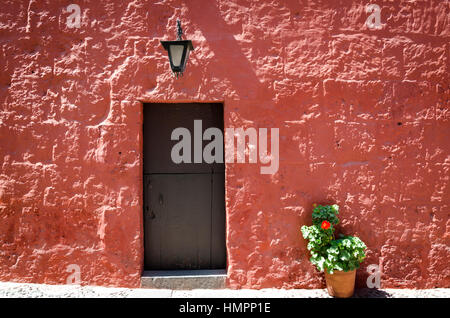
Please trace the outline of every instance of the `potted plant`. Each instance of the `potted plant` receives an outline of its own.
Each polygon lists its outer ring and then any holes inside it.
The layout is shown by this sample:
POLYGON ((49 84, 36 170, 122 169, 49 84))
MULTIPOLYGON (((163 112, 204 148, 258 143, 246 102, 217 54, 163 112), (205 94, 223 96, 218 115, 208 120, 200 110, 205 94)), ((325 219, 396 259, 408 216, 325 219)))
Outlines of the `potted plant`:
POLYGON ((307 247, 311 255, 310 262, 314 264, 319 271, 324 271, 328 293, 332 296, 342 298, 351 297, 354 292, 356 270, 364 259, 366 246, 358 237, 340 234, 338 239, 335 238, 335 227, 339 222, 337 215, 339 211, 338 205, 327 205, 323 206, 314 204, 313 207, 312 219, 313 225, 309 226, 305 225, 301 227, 301 231, 304 238, 309 241, 307 247))

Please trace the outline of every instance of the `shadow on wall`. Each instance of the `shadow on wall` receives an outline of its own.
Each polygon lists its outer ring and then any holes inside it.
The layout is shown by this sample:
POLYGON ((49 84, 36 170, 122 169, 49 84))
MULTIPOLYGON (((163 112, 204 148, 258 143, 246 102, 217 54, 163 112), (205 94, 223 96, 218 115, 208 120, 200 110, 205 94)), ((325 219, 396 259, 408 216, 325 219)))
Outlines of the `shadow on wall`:
POLYGON ((242 49, 234 37, 233 27, 226 24, 217 6, 216 2, 211 2, 207 5, 201 0, 194 0, 185 3, 189 10, 188 16, 191 22, 199 28, 206 40, 207 45, 215 55, 204 72, 208 74, 221 74, 221 77, 230 81, 233 88, 240 98, 255 94, 260 84, 253 65, 249 61, 242 51, 242 49), (197 9, 202 7, 202 11, 197 9))

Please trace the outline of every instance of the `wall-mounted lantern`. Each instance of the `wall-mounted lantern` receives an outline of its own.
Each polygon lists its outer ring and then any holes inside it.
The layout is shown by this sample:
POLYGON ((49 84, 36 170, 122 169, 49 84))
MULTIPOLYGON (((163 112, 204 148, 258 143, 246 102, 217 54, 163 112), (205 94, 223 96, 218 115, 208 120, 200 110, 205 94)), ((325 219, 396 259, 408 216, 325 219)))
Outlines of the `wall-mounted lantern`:
POLYGON ((189 55, 190 50, 194 50, 191 40, 183 40, 182 38, 183 32, 182 34, 181 22, 177 20, 177 41, 161 41, 161 43, 164 48, 168 53, 171 68, 173 72, 177 77, 184 72, 189 55))

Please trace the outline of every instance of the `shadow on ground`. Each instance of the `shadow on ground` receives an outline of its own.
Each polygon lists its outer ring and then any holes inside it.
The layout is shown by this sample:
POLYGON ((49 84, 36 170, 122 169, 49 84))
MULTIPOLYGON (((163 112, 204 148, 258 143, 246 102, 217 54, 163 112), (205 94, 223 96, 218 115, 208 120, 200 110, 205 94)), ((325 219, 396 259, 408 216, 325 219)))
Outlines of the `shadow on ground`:
POLYGON ((362 288, 360 289, 355 289, 355 292, 352 298, 390 298, 393 296, 392 295, 383 290, 377 289, 362 288))

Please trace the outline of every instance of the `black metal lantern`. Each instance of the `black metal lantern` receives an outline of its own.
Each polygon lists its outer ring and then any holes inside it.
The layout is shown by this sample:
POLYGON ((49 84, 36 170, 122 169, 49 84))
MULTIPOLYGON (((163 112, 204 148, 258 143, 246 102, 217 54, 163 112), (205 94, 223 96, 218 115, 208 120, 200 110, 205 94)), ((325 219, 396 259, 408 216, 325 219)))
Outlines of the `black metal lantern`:
POLYGON ((173 72, 177 77, 184 72, 189 55, 190 50, 194 50, 191 40, 183 40, 182 37, 183 33, 182 32, 181 24, 179 20, 177 20, 177 41, 160 41, 166 51, 168 51, 168 54, 171 68, 173 72))

